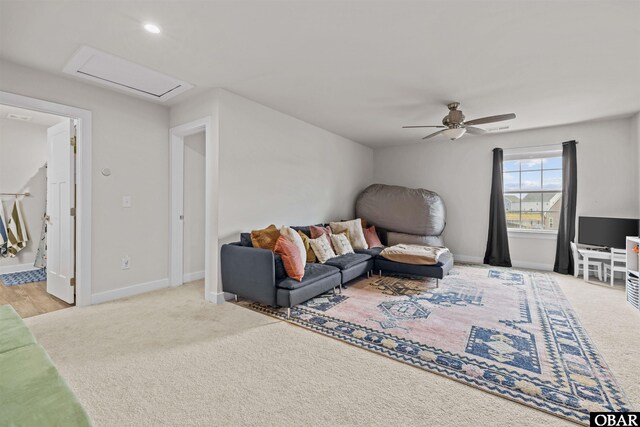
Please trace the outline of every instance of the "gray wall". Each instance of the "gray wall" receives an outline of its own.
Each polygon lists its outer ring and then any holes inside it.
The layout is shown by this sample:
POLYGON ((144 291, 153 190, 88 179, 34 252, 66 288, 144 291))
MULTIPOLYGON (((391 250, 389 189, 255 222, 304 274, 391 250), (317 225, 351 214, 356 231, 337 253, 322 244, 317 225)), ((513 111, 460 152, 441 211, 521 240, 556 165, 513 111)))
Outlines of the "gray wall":
POLYGON ((86 109, 92 112, 93 163, 92 202, 92 293, 112 291, 132 285, 167 279, 168 241, 168 133, 169 113, 168 108, 109 90, 0 60, 0 90, 86 109), (132 195, 133 208, 121 208, 122 195, 132 195), (130 270, 121 270, 120 261, 123 254, 131 257, 130 270), (108 166, 113 174, 109 177, 101 176, 100 170, 108 166))
POLYGON ((361 190, 373 182, 373 150, 365 146, 222 89, 216 89, 171 108, 171 127, 211 116, 219 146, 219 237, 221 243, 237 240, 240 232, 267 226, 272 223, 279 225, 303 225, 337 219, 354 217, 355 199, 361 190))
MULTIPOLYGON (((21 207, 28 231, 30 235, 30 240, 25 248, 14 258, 6 258, 0 257, 0 272, 18 271, 28 267, 33 268, 39 241, 46 198, 47 131, 47 126, 32 123, 0 118, 0 192, 30 192, 32 196, 20 198, 21 207)), ((0 201, 4 209, 5 219, 10 217, 15 198, 8 196, 1 196, 0 201)))
MULTIPOLYGON (((640 112, 632 118, 631 123, 631 131, 632 137, 635 142, 636 148, 638 153, 637 160, 635 167, 638 174, 638 199, 640 203, 640 112)), ((639 202, 638 211, 638 216, 640 219, 640 204, 639 202)))
POLYGON ((236 240, 240 232, 264 227, 272 223, 279 225, 304 225, 326 221, 353 218, 356 198, 360 191, 373 181, 373 150, 367 147, 226 91, 219 92, 220 133, 220 207, 219 230, 221 242, 236 240))
MULTIPOLYGON (((637 217, 639 204, 638 145, 632 134, 631 119, 618 119, 517 132, 487 135, 480 137, 466 136, 456 141, 437 138, 413 145, 380 149, 374 151, 374 177, 376 182, 426 188, 437 192, 443 197, 448 209, 447 227, 445 231, 445 242, 460 259, 479 261, 484 253, 487 234, 491 177, 491 151, 494 147, 511 148, 552 144, 574 139, 578 141, 578 194, 577 215, 637 217)), ((511 256, 515 263, 523 267, 552 268, 555 252, 555 239, 514 237, 510 239, 511 256)))

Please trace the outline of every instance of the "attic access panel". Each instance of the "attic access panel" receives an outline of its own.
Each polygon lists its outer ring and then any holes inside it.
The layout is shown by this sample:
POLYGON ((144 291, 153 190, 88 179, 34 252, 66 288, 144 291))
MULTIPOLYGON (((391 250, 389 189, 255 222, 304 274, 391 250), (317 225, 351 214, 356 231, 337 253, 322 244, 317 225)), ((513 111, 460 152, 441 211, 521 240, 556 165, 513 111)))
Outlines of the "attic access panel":
POLYGON ((193 85, 132 62, 87 46, 82 46, 63 69, 65 73, 120 90, 128 93, 163 102, 192 88, 193 85))

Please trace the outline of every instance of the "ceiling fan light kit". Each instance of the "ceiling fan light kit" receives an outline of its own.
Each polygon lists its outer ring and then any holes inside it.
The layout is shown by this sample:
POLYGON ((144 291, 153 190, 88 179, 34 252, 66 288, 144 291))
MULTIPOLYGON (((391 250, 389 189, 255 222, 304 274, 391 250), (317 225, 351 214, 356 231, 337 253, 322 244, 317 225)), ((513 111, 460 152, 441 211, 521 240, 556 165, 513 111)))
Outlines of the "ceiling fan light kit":
POLYGON ((463 136, 467 132, 473 135, 481 135, 486 133, 487 131, 474 125, 491 123, 514 119, 517 116, 513 113, 485 117, 468 121, 465 121, 465 117, 461 110, 459 110, 460 103, 456 102, 452 102, 447 105, 449 112, 442 120, 443 125, 405 126, 402 128, 445 128, 429 135, 421 139, 428 139, 440 134, 451 140, 456 140, 463 136))
POLYGON ((461 137, 466 133, 466 129, 461 127, 457 128, 453 128, 447 129, 442 131, 442 134, 446 137, 451 140, 455 140, 460 138, 461 137))

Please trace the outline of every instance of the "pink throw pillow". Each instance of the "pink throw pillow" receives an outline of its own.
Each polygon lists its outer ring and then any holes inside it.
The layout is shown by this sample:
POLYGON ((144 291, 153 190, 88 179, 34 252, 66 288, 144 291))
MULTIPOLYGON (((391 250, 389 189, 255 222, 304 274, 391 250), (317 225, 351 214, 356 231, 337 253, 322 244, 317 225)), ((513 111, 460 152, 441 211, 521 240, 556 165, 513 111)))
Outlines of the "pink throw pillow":
POLYGON ((369 248, 380 247, 384 247, 379 238, 376 231, 375 226, 371 226, 371 227, 364 229, 364 236, 369 248))
POLYGON ((300 282, 304 276, 304 263, 299 248, 291 241, 282 235, 277 239, 274 252, 281 255, 285 270, 288 276, 300 282))

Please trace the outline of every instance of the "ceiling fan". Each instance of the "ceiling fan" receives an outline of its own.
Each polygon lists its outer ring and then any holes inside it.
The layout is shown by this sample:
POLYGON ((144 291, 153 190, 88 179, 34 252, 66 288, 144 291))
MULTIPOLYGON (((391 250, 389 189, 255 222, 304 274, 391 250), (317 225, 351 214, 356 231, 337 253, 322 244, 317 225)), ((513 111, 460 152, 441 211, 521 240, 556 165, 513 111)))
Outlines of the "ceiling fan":
POLYGON ((452 102, 447 105, 450 111, 442 120, 443 125, 423 126, 403 126, 403 128, 444 128, 421 139, 428 139, 440 134, 442 134, 450 140, 455 140, 461 137, 467 132, 473 135, 481 135, 488 132, 487 131, 474 125, 486 124, 491 123, 514 119, 517 116, 513 113, 492 116, 466 121, 462 111, 458 109, 460 102, 452 102))

